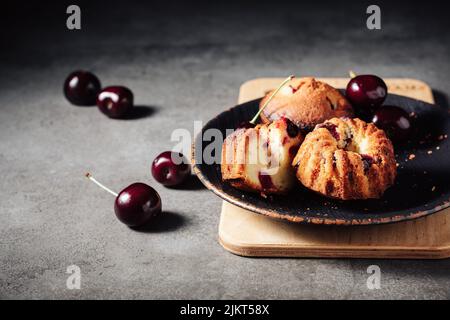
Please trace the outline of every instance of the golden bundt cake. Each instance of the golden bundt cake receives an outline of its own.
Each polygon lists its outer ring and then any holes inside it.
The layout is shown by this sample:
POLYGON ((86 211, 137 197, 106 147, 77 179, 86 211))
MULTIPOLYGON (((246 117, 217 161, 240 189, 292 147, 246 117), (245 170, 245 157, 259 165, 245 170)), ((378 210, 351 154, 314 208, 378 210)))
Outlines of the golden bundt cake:
MULTIPOLYGON (((350 103, 346 99, 338 90, 327 84, 319 81, 313 78, 294 78, 287 83, 278 93, 261 113, 261 118, 264 123, 269 123, 282 117, 287 117, 303 130, 307 131, 312 130, 314 126, 327 120, 336 117, 353 117, 353 109, 350 103)), ((260 109, 270 96, 273 91, 271 91, 260 101, 260 109)))
POLYGON ((365 122, 359 119, 341 118, 334 118, 316 126, 314 130, 307 135, 292 163, 296 171, 296 176, 305 187, 329 197, 346 200, 353 199, 359 199, 380 198, 386 189, 393 184, 396 176, 396 163, 392 144, 383 131, 377 128, 374 124, 365 122))
POLYGON ((239 189, 247 191, 259 192, 263 194, 282 194, 287 192, 297 183, 294 170, 291 164, 303 139, 298 127, 286 118, 282 118, 268 125, 260 124, 253 128, 242 128, 235 131, 225 139, 222 148, 222 161, 221 165, 222 179, 229 182, 233 186, 239 189))

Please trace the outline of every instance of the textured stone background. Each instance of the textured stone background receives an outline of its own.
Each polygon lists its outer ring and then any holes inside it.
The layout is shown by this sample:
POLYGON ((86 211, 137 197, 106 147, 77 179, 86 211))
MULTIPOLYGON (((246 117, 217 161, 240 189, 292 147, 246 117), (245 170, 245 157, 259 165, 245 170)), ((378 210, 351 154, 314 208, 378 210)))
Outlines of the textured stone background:
POLYGON ((170 135, 174 128, 192 128, 194 120, 206 120, 235 103, 240 83, 255 77, 288 75, 345 76, 348 70, 375 73, 384 77, 414 77, 428 82, 436 91, 439 102, 446 103, 446 93, 450 92, 450 49, 449 22, 442 2, 427 1, 425 6, 403 3, 382 3, 382 31, 368 31, 365 27, 365 10, 369 2, 359 1, 268 3, 255 2, 203 4, 169 2, 150 4, 133 0, 121 5, 109 2, 82 3, 82 31, 68 31, 65 26, 67 3, 38 2, 2 9, 0 66, 0 298, 375 298, 450 298, 450 261, 400 261, 281 259, 251 259, 238 257, 224 251, 216 241, 221 200, 194 182, 189 190, 168 190, 155 183, 149 172, 150 161, 160 152, 171 148, 170 135), (141 112, 132 121, 109 120, 93 107, 72 107, 62 95, 63 80, 70 71, 80 67, 96 72, 104 84, 124 84, 133 90, 141 112), (160 192, 167 216, 156 228, 142 232, 132 231, 117 221, 113 212, 113 198, 85 180, 83 175, 89 169, 97 178, 116 190, 136 181, 148 182, 160 192), (366 288, 366 267, 376 263, 382 268, 382 289, 371 291, 366 288), (82 290, 66 290, 66 267, 77 264, 82 270, 82 290))

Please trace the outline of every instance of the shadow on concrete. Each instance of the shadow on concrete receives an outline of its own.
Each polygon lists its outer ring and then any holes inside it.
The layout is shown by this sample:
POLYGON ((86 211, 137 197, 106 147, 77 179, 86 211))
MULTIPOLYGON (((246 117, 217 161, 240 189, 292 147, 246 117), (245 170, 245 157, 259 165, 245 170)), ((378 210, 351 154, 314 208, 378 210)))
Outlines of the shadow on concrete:
POLYGON ((135 120, 144 118, 152 116, 153 114, 157 112, 159 108, 155 106, 135 105, 132 109, 129 114, 128 114, 122 119, 125 120, 135 120))
POLYGON ((187 218, 177 213, 169 211, 163 211, 160 216, 152 219, 146 224, 142 226, 138 227, 132 227, 131 229, 138 232, 147 233, 158 233, 174 231, 187 224, 187 218))

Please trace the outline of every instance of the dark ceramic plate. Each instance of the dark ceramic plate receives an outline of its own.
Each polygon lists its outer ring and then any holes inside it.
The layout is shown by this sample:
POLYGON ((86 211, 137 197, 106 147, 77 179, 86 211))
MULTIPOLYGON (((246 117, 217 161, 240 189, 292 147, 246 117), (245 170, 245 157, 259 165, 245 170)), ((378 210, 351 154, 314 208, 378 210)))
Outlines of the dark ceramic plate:
MULTIPOLYGON (((271 197, 266 199, 257 194, 240 191, 223 182, 221 178, 220 164, 207 164, 202 161, 203 150, 210 142, 201 143, 202 134, 197 136, 193 150, 194 171, 206 187, 225 200, 242 208, 271 217, 297 222, 320 224, 353 225, 379 224, 414 219, 435 213, 450 206, 450 140, 443 137, 449 135, 450 117, 448 110, 438 106, 401 96, 390 94, 385 104, 400 106, 409 112, 414 112, 416 116, 413 124, 415 129, 414 140, 395 148, 397 161, 399 163, 398 174, 395 185, 388 189, 381 199, 373 200, 343 201, 329 199, 308 190, 300 185, 288 195, 271 197), (412 160, 407 160, 412 153, 416 157, 412 160)), ((211 128, 219 129, 224 137, 226 129, 235 128, 243 121, 249 121, 258 109, 258 99, 234 107, 222 113, 207 123, 201 132, 211 128)))

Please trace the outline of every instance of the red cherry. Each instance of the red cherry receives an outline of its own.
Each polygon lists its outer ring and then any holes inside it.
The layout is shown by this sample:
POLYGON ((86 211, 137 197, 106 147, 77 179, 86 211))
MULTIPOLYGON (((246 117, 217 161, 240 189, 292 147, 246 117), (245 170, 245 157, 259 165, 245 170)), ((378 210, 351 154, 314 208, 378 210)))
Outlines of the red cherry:
POLYGON ((369 113, 371 113, 377 109, 385 101, 388 91, 386 84, 380 77, 373 75, 358 75, 351 79, 346 88, 346 95, 347 97, 358 112, 365 116, 369 113))
POLYGON ((394 106, 383 106, 375 112, 372 122, 379 128, 385 131, 385 132, 393 141, 398 142, 405 141, 410 135, 412 129, 409 114, 401 108, 394 106))
POLYGON ((258 178, 262 187, 264 190, 268 190, 275 187, 273 183, 270 175, 259 172, 258 174, 258 178))
POLYGON ((338 140, 340 139, 340 135, 338 131, 337 132, 337 127, 335 124, 326 122, 321 124, 320 124, 316 127, 319 128, 323 128, 327 129, 336 140, 338 140))
POLYGON ((151 171, 154 178, 160 183, 166 186, 174 186, 179 185, 184 182, 186 178, 190 175, 191 170, 187 160, 181 153, 166 151, 157 156, 154 160, 152 164, 151 171))
POLYGON ((287 131, 288 135, 292 138, 297 136, 298 135, 300 131, 297 125, 296 125, 291 121, 287 118, 284 118, 287 124, 287 131))
POLYGON ((151 187, 143 183, 134 183, 121 191, 116 198, 114 208, 115 213, 118 219, 125 224, 131 227, 135 227, 140 226, 149 221, 153 217, 158 216, 161 212, 161 200, 159 194, 151 187))
POLYGON ((65 80, 63 89, 65 96, 71 103, 75 105, 84 106, 95 105, 98 92, 101 90, 101 85, 99 79, 93 74, 87 71, 79 70, 71 73, 65 80))
POLYGON ((153 217, 160 215, 161 211, 161 200, 159 194, 151 187, 143 183, 134 183, 124 189, 118 194, 97 181, 97 180, 88 173, 87 172, 86 177, 99 186, 116 197, 115 201, 114 210, 117 217, 121 222, 131 227, 138 227, 148 222, 153 217))
POLYGON ((360 154, 363 165, 364 172, 367 173, 369 170, 371 166, 374 162, 374 160, 372 156, 364 154, 360 154))
POLYGON ((125 87, 121 86, 110 86, 105 88, 98 94, 97 99, 97 105, 101 112, 111 118, 122 118, 128 114, 133 107, 133 94, 131 90, 125 87))

